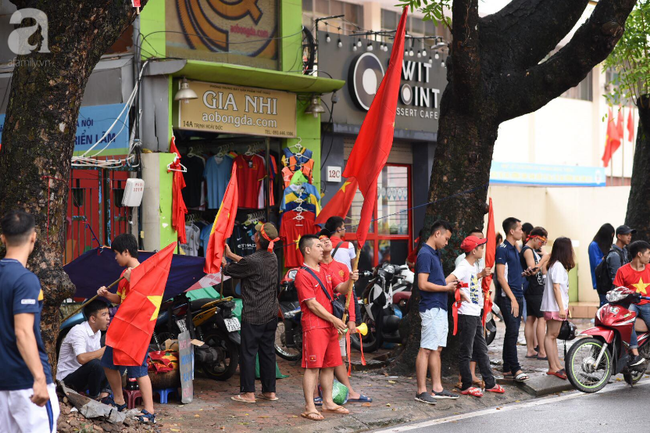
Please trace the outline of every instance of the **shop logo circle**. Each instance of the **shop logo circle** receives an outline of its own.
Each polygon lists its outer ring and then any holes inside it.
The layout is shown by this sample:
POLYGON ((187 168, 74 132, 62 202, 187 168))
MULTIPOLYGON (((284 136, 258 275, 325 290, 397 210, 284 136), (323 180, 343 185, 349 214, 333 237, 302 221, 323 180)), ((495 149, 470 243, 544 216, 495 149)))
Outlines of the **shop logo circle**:
POLYGON ((412 87, 408 84, 403 84, 400 90, 400 98, 403 104, 406 105, 410 105, 413 101, 413 91, 412 87))
POLYGON ((378 57, 372 53, 366 52, 357 57, 353 62, 349 74, 350 93, 356 105, 363 110, 368 111, 384 75, 384 69, 378 57))

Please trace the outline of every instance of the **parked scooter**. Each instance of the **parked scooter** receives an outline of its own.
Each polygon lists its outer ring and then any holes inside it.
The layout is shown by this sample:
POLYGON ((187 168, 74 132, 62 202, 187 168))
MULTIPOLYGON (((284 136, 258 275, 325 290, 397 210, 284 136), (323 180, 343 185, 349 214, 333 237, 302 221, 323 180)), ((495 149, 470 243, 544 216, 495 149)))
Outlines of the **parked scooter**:
POLYGON ((631 356, 628 342, 634 325, 638 335, 639 352, 642 357, 650 360, 650 334, 644 320, 636 320, 636 313, 629 310, 630 305, 645 300, 650 301, 650 297, 643 296, 631 289, 624 287, 618 287, 608 292, 606 296, 609 303, 600 307, 596 314, 595 326, 580 333, 589 337, 573 343, 565 359, 565 367, 568 379, 575 388, 583 392, 590 393, 597 392, 606 386, 611 376, 622 372, 625 380, 630 386, 635 384, 644 376, 647 366, 647 362, 633 368, 627 367, 631 356))
POLYGON ((151 342, 162 349, 167 339, 176 339, 181 331, 187 329, 190 333, 191 338, 205 342, 203 346, 195 347, 195 362, 209 378, 216 380, 226 380, 234 375, 237 368, 241 338, 239 333, 241 326, 239 319, 232 314, 235 304, 231 298, 213 299, 207 298, 190 301, 184 292, 162 304, 151 342))
MULTIPOLYGON (((407 265, 397 266, 389 263, 385 263, 373 270, 371 279, 367 285, 359 302, 361 306, 361 322, 366 323, 369 329, 368 334, 363 339, 363 352, 375 352, 384 342, 401 343, 402 339, 399 332, 399 325, 401 320, 408 312, 412 286, 414 279, 414 275, 407 265)), ((358 334, 351 335, 351 346, 358 350, 361 348, 361 340, 358 334)))
POLYGON ((302 341, 301 310, 296 289, 294 283, 298 268, 294 268, 288 270, 280 285, 278 295, 280 307, 278 314, 279 319, 275 339, 275 350, 277 355, 287 360, 291 361, 300 359, 302 356, 302 341))

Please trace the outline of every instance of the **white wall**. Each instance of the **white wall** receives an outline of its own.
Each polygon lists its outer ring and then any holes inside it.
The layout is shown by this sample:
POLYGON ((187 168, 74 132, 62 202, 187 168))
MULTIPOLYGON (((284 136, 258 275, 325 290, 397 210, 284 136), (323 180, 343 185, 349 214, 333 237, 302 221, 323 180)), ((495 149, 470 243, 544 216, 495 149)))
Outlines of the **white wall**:
POLYGON ((490 186, 488 194, 493 200, 496 229, 503 234, 501 223, 506 218, 512 216, 537 226, 542 226, 548 230, 550 242, 559 237, 564 236, 573 239, 577 261, 579 290, 578 294, 580 302, 597 302, 598 297, 592 286, 587 248, 600 226, 605 223, 609 223, 616 227, 624 222, 630 187, 582 188, 550 188, 499 186, 490 186))

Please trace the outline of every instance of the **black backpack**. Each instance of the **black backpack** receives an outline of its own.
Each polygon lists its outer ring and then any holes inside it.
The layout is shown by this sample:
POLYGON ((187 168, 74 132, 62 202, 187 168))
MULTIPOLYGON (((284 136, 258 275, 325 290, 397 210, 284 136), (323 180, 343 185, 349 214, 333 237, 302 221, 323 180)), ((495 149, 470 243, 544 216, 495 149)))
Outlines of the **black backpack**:
POLYGON ((621 251, 617 250, 619 249, 612 248, 603 258, 597 266, 595 270, 596 284, 596 289, 599 294, 604 295, 613 288, 613 284, 610 275, 609 268, 607 262, 607 258, 613 251, 619 255, 621 261, 621 265, 625 265, 624 257, 621 251))

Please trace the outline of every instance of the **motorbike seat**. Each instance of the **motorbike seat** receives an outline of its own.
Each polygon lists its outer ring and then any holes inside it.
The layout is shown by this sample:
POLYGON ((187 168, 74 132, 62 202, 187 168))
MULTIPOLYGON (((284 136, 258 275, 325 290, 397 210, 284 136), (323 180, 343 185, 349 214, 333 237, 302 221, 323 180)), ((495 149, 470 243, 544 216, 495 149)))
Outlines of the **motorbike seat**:
POLYGON ((203 306, 209 302, 215 301, 213 300, 215 299, 207 298, 202 298, 190 302, 190 307, 191 311, 195 311, 200 310, 203 306))
POLYGON ((402 292, 398 292, 393 295, 393 303, 396 304, 400 303, 403 299, 406 302, 408 302, 411 296, 411 292, 404 291, 402 292))

